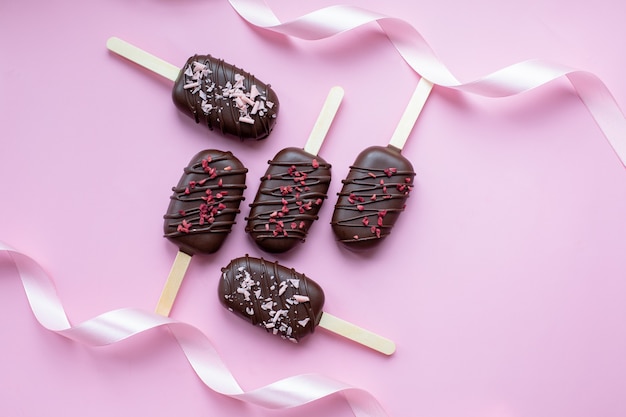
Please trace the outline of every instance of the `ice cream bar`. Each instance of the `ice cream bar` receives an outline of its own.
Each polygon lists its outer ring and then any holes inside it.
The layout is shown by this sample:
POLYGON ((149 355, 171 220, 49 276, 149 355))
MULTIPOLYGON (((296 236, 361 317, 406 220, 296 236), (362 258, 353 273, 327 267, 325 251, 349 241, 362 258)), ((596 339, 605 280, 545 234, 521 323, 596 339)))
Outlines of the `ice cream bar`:
POLYGON ((230 232, 235 221, 243 195, 247 170, 243 165, 232 153, 218 150, 205 150, 196 154, 185 169, 177 185, 173 187, 169 205, 164 218, 164 236, 178 247, 179 251, 157 306, 157 313, 168 316, 192 256, 196 254, 211 254, 219 249, 230 232))
POLYGON ((318 217, 318 213, 326 198, 331 178, 331 165, 317 154, 326 135, 343 97, 343 89, 334 86, 329 93, 321 112, 303 149, 290 146, 278 152, 272 160, 268 161, 268 167, 262 179, 247 219, 246 231, 260 248, 271 253, 281 253, 289 250, 299 243, 304 241, 312 224, 318 217))
POLYGON ((266 138, 274 127, 279 108, 278 97, 271 87, 242 69, 209 55, 195 55, 189 58, 181 69, 158 58, 118 38, 113 37, 108 40, 107 47, 112 51, 175 82, 171 96, 176 106, 181 112, 190 117, 197 123, 205 125, 211 130, 216 130, 225 135, 235 136, 241 139, 251 139, 258 140, 266 138))
POLYGON ((325 300, 324 292, 317 283, 303 274, 274 262, 246 256, 232 260, 226 267, 222 268, 222 276, 219 282, 218 291, 219 298, 224 307, 238 316, 270 333, 296 343, 315 331, 318 326, 334 332, 382 353, 389 355, 395 351, 395 344, 389 340, 322 311, 325 300))
POLYGON ((406 201, 414 186, 415 173, 411 162, 400 153, 417 119, 432 88, 432 84, 425 79, 421 78, 398 125, 387 147, 372 146, 362 151, 353 163, 338 195, 331 222, 332 229, 338 241, 346 245, 349 249, 360 250, 375 247, 389 235, 400 214, 404 211, 406 201))
POLYGON ((415 176, 412 164, 402 155, 398 149, 391 146, 384 147, 378 146, 373 146, 366 149, 359 154, 345 179, 336 204, 331 223, 334 232, 338 240, 356 249, 364 249, 376 245, 390 233, 393 226, 400 214, 404 209, 406 201, 413 187, 413 180, 415 176))
POLYGON ((215 150, 204 150, 194 156, 184 172, 177 186, 173 187, 169 205, 164 218, 164 236, 178 246, 180 250, 190 255, 198 253, 211 254, 219 249, 233 226, 242 200, 247 170, 239 160, 230 152, 215 150))
POLYGON ((331 165, 321 158, 310 154, 300 148, 291 147, 281 150, 272 160, 268 161, 269 166, 262 180, 248 216, 246 230, 258 245, 267 252, 278 253, 285 252, 304 240, 311 225, 318 217, 318 213, 324 201, 327 197, 327 192, 331 179, 331 165))

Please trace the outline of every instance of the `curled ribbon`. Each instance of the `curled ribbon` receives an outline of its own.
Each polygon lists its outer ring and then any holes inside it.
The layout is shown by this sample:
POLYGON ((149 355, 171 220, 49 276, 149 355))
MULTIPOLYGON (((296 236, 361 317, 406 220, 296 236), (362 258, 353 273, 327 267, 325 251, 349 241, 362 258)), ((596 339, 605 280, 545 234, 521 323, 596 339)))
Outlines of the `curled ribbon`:
POLYGON ((286 378, 254 390, 243 391, 207 336, 197 328, 189 324, 138 309, 127 308, 110 311, 76 325, 71 325, 59 299, 53 282, 44 270, 34 259, 0 242, 0 267, 13 265, 17 270, 31 308, 38 322, 45 328, 67 338, 91 347, 110 345, 158 328, 165 327, 171 332, 160 333, 165 337, 170 333, 178 343, 195 373, 208 388, 220 394, 269 409, 286 409, 301 406, 336 394, 344 396, 356 417, 387 417, 387 414, 378 401, 368 392, 320 374, 305 374, 286 378))
POLYGON ((422 35, 408 22, 359 7, 342 5, 332 6, 320 9, 286 22, 281 22, 263 0, 229 0, 230 4, 241 17, 254 26, 282 34, 306 40, 318 40, 334 36, 347 31, 353 30, 370 23, 377 23, 406 62, 421 76, 436 85, 488 97, 498 98, 516 95, 544 85, 561 77, 567 77, 625 167, 626 167, 626 120, 619 106, 605 84, 594 74, 555 63, 538 60, 525 61, 506 67, 477 80, 464 83, 460 82, 437 57, 422 35))

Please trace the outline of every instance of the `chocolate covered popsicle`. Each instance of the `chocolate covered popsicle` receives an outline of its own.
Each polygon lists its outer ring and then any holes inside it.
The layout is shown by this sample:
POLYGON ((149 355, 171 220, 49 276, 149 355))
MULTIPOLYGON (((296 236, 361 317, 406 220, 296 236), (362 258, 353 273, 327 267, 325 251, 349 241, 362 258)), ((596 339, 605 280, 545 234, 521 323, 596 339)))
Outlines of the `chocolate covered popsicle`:
POLYGON ((390 340, 322 311, 325 300, 324 292, 317 283, 303 274, 274 262, 268 261, 262 258, 255 258, 246 256, 232 260, 226 267, 222 268, 222 276, 219 282, 218 293, 220 301, 225 308, 254 325, 262 328, 267 332, 296 343, 315 331, 316 327, 322 327, 384 354, 390 355, 395 352, 395 344, 390 340))
POLYGON ((411 162, 400 153, 417 119, 432 88, 432 84, 428 80, 421 78, 401 119, 387 147, 372 146, 361 152, 354 161, 339 193, 331 221, 331 225, 338 241, 355 250, 368 249, 376 246, 389 235, 397 219, 404 210, 407 199, 414 186, 415 173, 411 162))
POLYGON ((249 73, 240 68, 208 55, 195 55, 189 58, 181 69, 150 54, 116 37, 112 37, 107 42, 108 49, 175 82, 171 96, 176 106, 181 112, 190 117, 197 123, 205 125, 211 130, 216 130, 225 135, 235 136, 241 139, 251 139, 258 140, 266 138, 274 127, 279 108, 278 97, 269 84, 265 84, 249 73))
POLYGON ((195 155, 185 169, 176 187, 173 187, 169 205, 164 218, 164 236, 180 248, 156 308, 157 313, 168 316, 192 256, 196 254, 210 254, 216 252, 222 245, 235 223, 243 195, 247 170, 239 160, 230 152, 215 150, 204 150, 195 155))
POLYGON ((317 215, 326 197, 331 179, 331 165, 317 155, 337 111, 343 96, 343 88, 333 87, 330 91, 321 112, 303 149, 295 147, 288 147, 277 153, 273 160, 268 161, 269 166, 264 174, 247 218, 246 231, 260 248, 270 253, 281 253, 289 250, 299 243, 304 241, 313 222, 319 217, 317 215))

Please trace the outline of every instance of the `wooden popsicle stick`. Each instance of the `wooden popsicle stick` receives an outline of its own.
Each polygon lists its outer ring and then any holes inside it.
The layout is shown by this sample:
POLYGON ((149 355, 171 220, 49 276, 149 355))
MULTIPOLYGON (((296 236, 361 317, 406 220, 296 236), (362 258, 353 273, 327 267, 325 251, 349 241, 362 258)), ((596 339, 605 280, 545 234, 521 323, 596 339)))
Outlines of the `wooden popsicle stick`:
POLYGON ((169 315, 186 272, 190 263, 192 256, 180 251, 178 251, 175 259, 163 289, 156 308, 155 313, 168 317, 169 315))
POLYGON ((321 319, 318 326, 326 329, 363 345, 386 355, 390 355, 394 353, 396 349, 395 343, 388 339, 339 318, 323 311, 321 319))
POLYGON ((402 150, 418 118, 429 95, 434 85, 429 81, 422 77, 419 81, 409 102, 390 140, 389 145, 396 147, 398 149, 402 150))
POLYGON ((317 155, 320 149, 330 127, 339 107, 344 95, 344 91, 342 87, 336 86, 331 88, 320 113, 315 123, 303 150, 313 155, 317 155))
POLYGON ((127 42, 116 37, 112 37, 107 40, 107 48, 111 51, 168 79, 172 81, 176 80, 180 72, 180 68, 173 65, 127 42))

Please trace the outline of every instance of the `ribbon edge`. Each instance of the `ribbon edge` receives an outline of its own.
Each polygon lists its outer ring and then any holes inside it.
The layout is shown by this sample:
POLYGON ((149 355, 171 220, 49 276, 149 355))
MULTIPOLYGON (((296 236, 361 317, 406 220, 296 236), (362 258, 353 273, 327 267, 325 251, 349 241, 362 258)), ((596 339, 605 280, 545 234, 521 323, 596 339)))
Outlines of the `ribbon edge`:
MULTIPOLYGON (((38 262, 28 255, 15 249, 0 240, 0 255, 5 254, 8 261, 13 265, 23 287, 27 300, 38 323, 45 329, 78 343, 91 347, 102 347, 123 341, 143 333, 165 327, 171 330, 171 335, 178 344, 193 370, 206 387, 219 394, 268 409, 291 409, 322 400, 335 395, 343 396, 356 417, 388 417, 387 413, 378 401, 370 392, 323 375, 313 373, 297 375, 281 379, 248 391, 243 390, 224 362, 207 335, 191 324, 135 308, 122 308, 108 311, 74 325, 68 320, 52 279, 38 262), (58 326, 58 317, 49 320, 44 309, 51 307, 47 312, 63 317, 67 326, 58 326), (107 337, 102 328, 117 328, 123 330, 114 337, 107 337), (318 395, 307 394, 307 384, 314 388, 318 395), (284 401, 284 393, 288 397, 293 393, 299 394, 288 401, 284 401), (134 318, 130 324, 138 324, 129 326, 125 319, 134 318), (210 372, 218 369, 217 376, 210 372), (42 316, 46 318, 43 322, 39 320, 42 316)), ((0 258, 0 264, 7 262, 0 258)))

